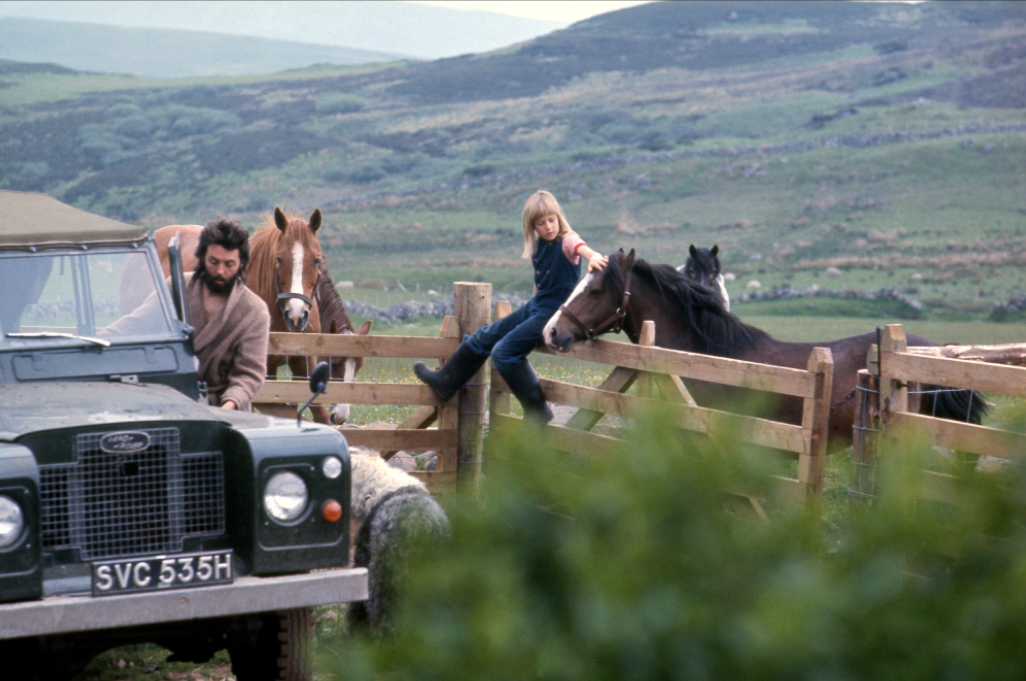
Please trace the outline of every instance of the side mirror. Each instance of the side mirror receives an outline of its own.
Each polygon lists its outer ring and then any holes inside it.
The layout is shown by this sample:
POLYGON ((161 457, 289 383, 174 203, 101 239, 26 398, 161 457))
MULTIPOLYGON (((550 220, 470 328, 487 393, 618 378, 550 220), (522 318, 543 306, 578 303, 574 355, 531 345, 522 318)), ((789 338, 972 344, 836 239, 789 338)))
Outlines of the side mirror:
POLYGON ((330 377, 330 366, 328 362, 321 361, 317 364, 312 373, 309 384, 311 392, 317 395, 323 393, 326 389, 327 383, 330 377))
POLYGON ((297 426, 301 426, 301 414, 309 407, 316 397, 325 392, 327 388, 327 383, 330 377, 330 363, 321 361, 317 364, 311 375, 309 384, 312 395, 308 401, 297 410, 297 426))
POLYGON ((168 245, 168 252, 171 274, 172 296, 178 318, 187 326, 191 326, 185 287, 183 264, 183 258, 181 254, 179 234, 175 233, 168 245))

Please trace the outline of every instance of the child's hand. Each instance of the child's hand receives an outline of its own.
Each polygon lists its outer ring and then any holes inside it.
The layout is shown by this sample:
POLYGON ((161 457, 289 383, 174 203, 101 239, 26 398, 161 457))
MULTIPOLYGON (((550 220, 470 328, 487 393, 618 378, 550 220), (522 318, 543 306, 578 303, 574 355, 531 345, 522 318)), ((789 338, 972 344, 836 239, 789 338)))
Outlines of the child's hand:
POLYGON ((608 256, 602 255, 596 252, 594 252, 588 259, 588 272, 601 271, 608 263, 608 256))

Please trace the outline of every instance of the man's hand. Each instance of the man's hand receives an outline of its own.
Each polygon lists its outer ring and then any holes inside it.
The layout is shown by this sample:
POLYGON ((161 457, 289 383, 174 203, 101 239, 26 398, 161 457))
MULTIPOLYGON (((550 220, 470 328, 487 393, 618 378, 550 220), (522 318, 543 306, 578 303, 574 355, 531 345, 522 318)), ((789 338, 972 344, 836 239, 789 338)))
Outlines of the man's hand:
POLYGON ((221 404, 221 408, 226 409, 237 409, 237 406, 235 402, 231 400, 227 400, 221 404))

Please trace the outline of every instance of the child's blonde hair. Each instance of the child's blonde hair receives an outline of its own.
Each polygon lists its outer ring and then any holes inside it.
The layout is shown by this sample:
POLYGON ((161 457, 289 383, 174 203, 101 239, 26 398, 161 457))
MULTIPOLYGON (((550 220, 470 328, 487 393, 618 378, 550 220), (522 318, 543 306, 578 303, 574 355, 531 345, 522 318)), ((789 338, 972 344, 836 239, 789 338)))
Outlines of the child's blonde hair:
POLYGON ((525 246, 522 258, 527 259, 531 258, 535 250, 537 242, 537 234, 534 228, 534 222, 540 218, 550 215, 556 215, 559 222, 558 236, 573 232, 558 202, 550 192, 543 190, 539 190, 529 197, 525 203, 523 211, 523 226, 525 246))

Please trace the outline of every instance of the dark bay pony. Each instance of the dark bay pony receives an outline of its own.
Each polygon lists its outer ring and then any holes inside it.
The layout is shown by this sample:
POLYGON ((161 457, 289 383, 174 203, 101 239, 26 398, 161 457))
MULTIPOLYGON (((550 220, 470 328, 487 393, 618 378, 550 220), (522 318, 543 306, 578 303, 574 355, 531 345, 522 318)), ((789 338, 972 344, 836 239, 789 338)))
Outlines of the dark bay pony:
POLYGON ((716 292, 725 310, 729 311, 730 307, 729 295, 725 287, 722 269, 718 256, 718 245, 714 245, 711 249, 698 248, 693 243, 689 247, 689 255, 684 264, 676 269, 693 281, 709 288, 716 292))
MULTIPOLYGON (((565 352, 574 342, 595 336, 606 320, 614 319, 624 300, 625 289, 630 293, 622 321, 623 332, 636 344, 644 321, 654 320, 656 332, 655 346, 786 367, 805 369, 813 347, 827 347, 833 352, 834 370, 830 422, 830 447, 835 450, 850 445, 856 400, 855 391, 857 372, 865 366, 868 349, 877 340, 874 332, 826 342, 796 343, 779 341, 760 329, 746 324, 723 308, 713 291, 691 281, 670 265, 654 265, 636 258, 633 250, 625 256, 622 251, 609 255, 609 263, 603 271, 586 275, 565 303, 543 329, 543 338, 549 347, 565 352)), ((980 394, 966 389, 926 394, 919 407, 921 413, 979 424, 986 410, 986 403, 980 394)), ((699 405, 713 406, 739 389, 689 381, 688 386, 699 405)), ((782 396, 775 405, 775 419, 796 424, 801 424, 802 399, 782 396)), ((914 335, 907 335, 908 346, 935 346, 931 340, 914 335)), ((913 404, 915 387, 909 387, 910 408, 913 404)))
MULTIPOLYGON (((321 274, 317 289, 317 297, 321 330, 327 328, 326 333, 367 335, 371 327, 372 320, 365 321, 358 330, 354 329, 343 301, 326 269, 321 274)), ((330 357, 329 361, 331 369, 331 376, 335 378, 341 377, 344 382, 352 382, 356 374, 363 365, 364 361, 363 357, 330 357)), ((333 406, 329 415, 331 423, 340 424, 347 422, 350 416, 350 404, 339 403, 333 406)))

